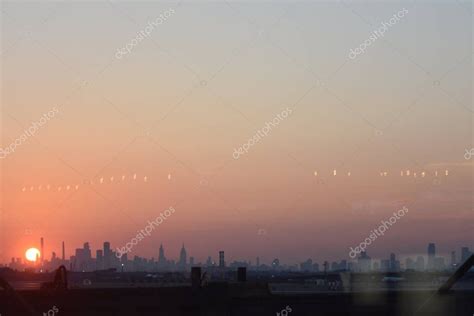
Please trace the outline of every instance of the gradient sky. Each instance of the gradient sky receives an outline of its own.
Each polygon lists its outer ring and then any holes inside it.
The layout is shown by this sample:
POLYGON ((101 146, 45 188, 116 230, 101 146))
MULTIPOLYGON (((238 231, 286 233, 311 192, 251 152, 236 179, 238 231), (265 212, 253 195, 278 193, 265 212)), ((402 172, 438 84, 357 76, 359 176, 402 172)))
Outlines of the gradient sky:
POLYGON ((442 254, 465 246, 474 247, 473 160, 464 159, 465 149, 473 148, 472 7, 468 1, 298 2, 128 2, 84 1, 65 4, 50 2, 1 2, 1 148, 7 147, 45 113, 57 106, 59 113, 5 159, 1 159, 0 263, 23 255, 26 248, 39 245, 39 237, 45 237, 46 258, 65 241, 68 257, 87 240, 95 251, 106 240, 119 247, 170 205, 177 211, 149 237, 136 246, 131 254, 156 258, 160 241, 164 243, 167 257, 177 257, 182 241, 198 262, 224 249, 227 261, 242 258, 267 262, 277 257, 284 262, 347 259, 348 247, 360 243, 380 222, 405 205, 410 212, 367 249, 373 258, 387 257, 390 252, 406 255, 425 253, 428 242, 436 242, 442 254), (233 160, 232 153, 288 106, 293 112, 242 157, 233 160), (405 7, 409 12, 353 61, 348 52, 369 38, 372 32, 405 7), (120 60, 114 55, 161 14, 172 7, 175 12, 120 60), (417 171, 418 177, 400 177, 400 170, 417 171), (66 186, 80 185, 79 190, 66 190, 66 186), (388 171, 388 177, 380 177, 380 171, 388 171))

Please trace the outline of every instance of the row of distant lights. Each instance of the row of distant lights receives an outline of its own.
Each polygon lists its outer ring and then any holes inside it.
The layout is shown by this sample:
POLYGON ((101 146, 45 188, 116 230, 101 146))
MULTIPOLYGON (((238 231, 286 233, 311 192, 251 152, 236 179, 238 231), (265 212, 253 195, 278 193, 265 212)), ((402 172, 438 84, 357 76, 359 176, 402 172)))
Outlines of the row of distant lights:
MULTIPOLYGON (((51 191, 51 190, 60 192, 61 191, 79 190, 80 186, 79 184, 73 185, 69 185, 53 187, 49 185, 39 185, 36 190, 41 191, 44 189, 47 191, 51 191)), ((103 177, 98 180, 97 184, 118 183, 124 182, 127 178, 124 174, 120 177, 115 178, 114 176, 110 177, 108 181, 103 177)), ((415 172, 411 172, 409 169, 405 171, 400 171, 400 176, 412 176, 416 178, 419 175, 415 172)), ((26 186, 22 188, 22 192, 31 191, 35 191, 35 186, 30 186, 28 189, 26 186)), ((388 171, 383 171, 379 173, 381 177, 385 177, 389 175, 388 171)), ((130 177, 135 181, 140 180, 136 174, 130 177)), ((148 182, 148 177, 143 175, 142 180, 144 182, 148 182)), ((428 174, 424 172, 419 173, 422 178, 428 174)), ((335 168, 333 171, 333 176, 337 176, 337 171, 335 168)), ((448 176, 449 175, 449 171, 445 170, 443 175, 448 176)), ((435 171, 433 176, 438 177, 439 173, 438 171, 435 171)), ((351 172, 344 173, 349 177, 351 176, 351 172)), ((91 180, 88 184, 92 185, 96 183, 91 180)), ((168 174, 167 178, 171 181, 171 174, 168 174)), ((314 176, 318 176, 318 172, 314 171, 314 176)), ((203 184, 201 180, 201 185, 203 184)))
MULTIPOLYGON (((410 170, 402 171, 404 170, 400 171, 400 176, 412 176, 416 178, 419 174, 422 177, 424 177, 428 174, 424 171, 422 172, 417 174, 417 172, 411 172, 410 170)), ((381 177, 385 177, 389 175, 389 172, 387 171, 382 171, 379 173, 381 177)), ((445 177, 449 175, 449 171, 445 169, 444 173, 445 177)), ((333 176, 337 176, 337 171, 335 168, 333 171, 333 176)), ((438 177, 439 173, 438 171, 435 171, 434 174, 435 177, 438 177)), ((351 172, 346 172, 348 173, 343 173, 343 175, 345 174, 349 177, 351 176, 351 172)), ((314 176, 318 176, 318 172, 316 170, 314 173, 314 176)))
MULTIPOLYGON (((46 190, 47 191, 57 191, 59 192, 64 190, 66 191, 75 190, 79 190, 80 186, 79 184, 73 185, 56 186, 52 186, 48 184, 49 185, 39 185, 37 188, 34 186, 26 187, 26 186, 22 188, 22 192, 31 191, 35 191, 36 188, 38 191, 46 190)), ((116 177, 112 176, 107 179, 102 177, 95 182, 90 179, 83 183, 92 185, 96 184, 103 185, 101 184, 120 183, 127 181, 127 176, 123 175, 120 177, 116 177)), ((140 177, 136 174, 132 174, 134 175, 129 177, 134 181, 138 181, 149 182, 149 178, 146 176, 140 177)), ((171 180, 171 174, 168 174, 168 180, 171 180)))

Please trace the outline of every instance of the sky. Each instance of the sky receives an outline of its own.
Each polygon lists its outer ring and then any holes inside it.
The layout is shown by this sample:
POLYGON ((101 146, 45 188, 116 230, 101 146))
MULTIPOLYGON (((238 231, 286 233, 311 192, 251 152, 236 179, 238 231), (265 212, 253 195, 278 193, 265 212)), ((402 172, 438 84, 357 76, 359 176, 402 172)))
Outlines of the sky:
POLYGON ((163 243, 168 257, 177 258, 182 242, 196 261, 204 262, 209 255, 216 259, 219 250, 226 250, 226 261, 237 259, 292 262, 348 259, 349 247, 357 245, 394 212, 404 207, 410 211, 366 250, 374 258, 386 258, 392 251, 400 255, 425 254, 428 242, 435 242, 443 255, 466 245, 474 249, 473 174, 473 138, 472 23, 473 9, 469 1, 281 1, 272 3, 260 1, 183 1, 167 2, 81 1, 62 3, 53 1, 1 2, 1 148, 14 147, 14 151, 0 157, 0 263, 23 255, 28 247, 39 247, 39 239, 44 236, 46 259, 65 242, 68 257, 87 240, 94 250, 109 240, 114 248, 125 244, 164 210, 171 206, 177 211, 135 247, 130 255, 157 257, 159 244, 163 243), (406 14, 387 27, 382 37, 373 34, 403 9, 406 14), (54 113, 29 136, 23 132, 49 113, 54 113), (350 52, 365 42, 370 44, 352 59, 350 52), (233 153, 241 147, 247 148, 236 159, 233 153), (288 108, 292 112, 286 117, 280 116, 288 108), (268 129, 274 118, 279 123, 268 129), (258 141, 248 143, 256 134, 258 141))

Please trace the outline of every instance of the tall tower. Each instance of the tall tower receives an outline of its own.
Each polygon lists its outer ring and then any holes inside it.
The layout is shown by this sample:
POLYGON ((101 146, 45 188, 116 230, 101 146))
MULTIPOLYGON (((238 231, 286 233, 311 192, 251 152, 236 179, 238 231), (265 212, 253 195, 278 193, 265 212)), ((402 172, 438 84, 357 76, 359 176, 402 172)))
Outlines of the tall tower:
POLYGON ((183 243, 182 247, 180 252, 179 265, 181 268, 185 269, 187 261, 187 254, 183 243))
POLYGON ((111 255, 110 242, 104 242, 103 247, 104 264, 104 268, 108 270, 111 266, 111 255))
POLYGON ((62 261, 65 261, 65 244, 63 240, 62 245, 62 261))
POLYGON ((225 262, 224 251, 219 251, 219 266, 220 268, 224 268, 225 266, 225 262))
POLYGON ((430 270, 434 269, 435 268, 434 261, 435 263, 436 249, 435 243, 429 243, 427 251, 428 252, 428 256, 427 269, 430 270))
POLYGON ((41 266, 43 266, 44 256, 44 240, 42 236, 40 239, 41 249, 41 253, 40 258, 41 262, 41 266))
POLYGON ((163 246, 164 245, 160 244, 158 260, 159 263, 163 263, 167 260, 166 259, 163 246))

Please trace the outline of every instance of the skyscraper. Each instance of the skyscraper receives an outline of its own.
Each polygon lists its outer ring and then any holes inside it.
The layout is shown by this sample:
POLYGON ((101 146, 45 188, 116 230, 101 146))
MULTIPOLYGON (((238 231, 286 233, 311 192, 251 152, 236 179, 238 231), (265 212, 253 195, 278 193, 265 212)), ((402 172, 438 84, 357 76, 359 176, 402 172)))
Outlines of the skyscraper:
POLYGON ((180 253, 180 256, 178 264, 179 267, 184 270, 186 268, 187 260, 187 254, 183 243, 180 253))
POLYGON ((111 266, 111 255, 110 242, 104 242, 103 247, 104 263, 104 267, 105 269, 109 269, 111 266))
POLYGON ((434 268, 435 259, 436 255, 436 248, 435 243, 429 243, 427 251, 428 251, 428 258, 427 269, 429 270, 433 270, 434 268))
POLYGON ((225 264, 224 251, 219 251, 219 266, 220 268, 224 268, 225 266, 225 264))
POLYGON ((164 264, 166 261, 166 259, 163 246, 164 245, 160 244, 158 260, 159 265, 160 264, 164 264))
POLYGON ((102 270, 103 268, 104 263, 103 256, 103 251, 99 249, 97 249, 96 252, 96 270, 102 270))

